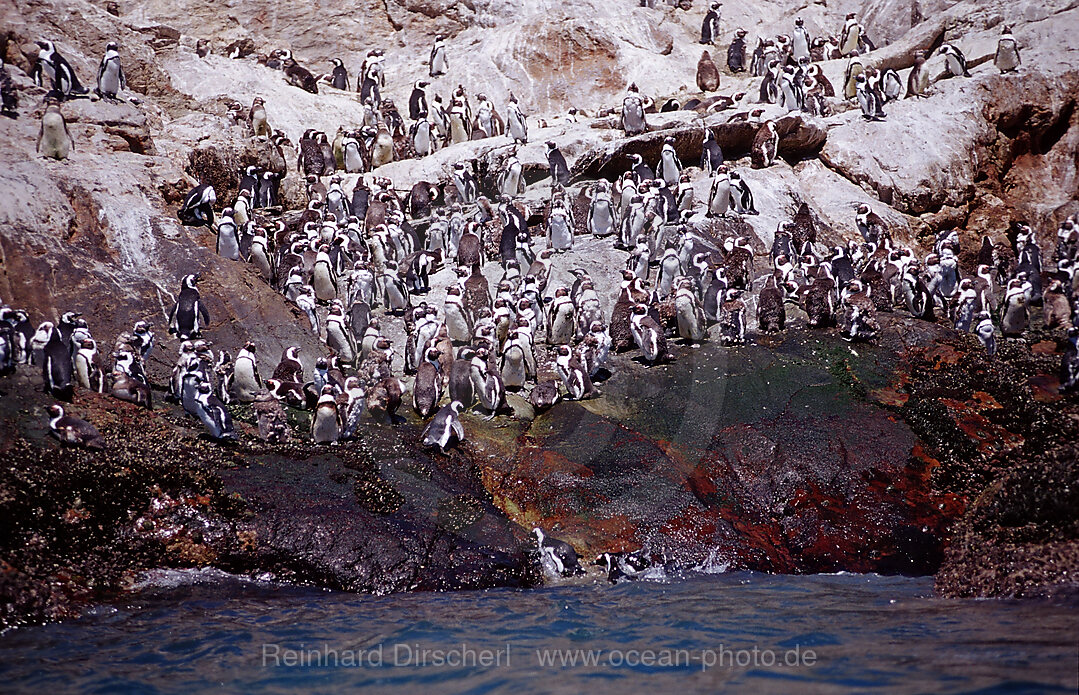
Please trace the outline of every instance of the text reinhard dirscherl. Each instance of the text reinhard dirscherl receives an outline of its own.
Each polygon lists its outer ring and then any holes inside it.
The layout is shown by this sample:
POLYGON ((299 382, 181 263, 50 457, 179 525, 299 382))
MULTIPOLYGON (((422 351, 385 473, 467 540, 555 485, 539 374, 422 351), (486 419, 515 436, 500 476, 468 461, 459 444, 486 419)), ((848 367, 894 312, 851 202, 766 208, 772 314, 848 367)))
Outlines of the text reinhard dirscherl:
POLYGON ((696 649, 534 649, 512 650, 509 643, 502 648, 474 648, 466 644, 434 647, 412 643, 379 644, 365 649, 335 647, 328 644, 287 646, 274 643, 262 644, 261 663, 263 667, 342 668, 373 668, 396 667, 431 668, 509 668, 514 660, 523 659, 533 666, 559 670, 581 668, 636 668, 707 669, 796 668, 812 666, 819 660, 815 650, 797 646, 780 649, 761 648, 755 645, 743 648, 729 647, 721 644, 714 648, 696 649))

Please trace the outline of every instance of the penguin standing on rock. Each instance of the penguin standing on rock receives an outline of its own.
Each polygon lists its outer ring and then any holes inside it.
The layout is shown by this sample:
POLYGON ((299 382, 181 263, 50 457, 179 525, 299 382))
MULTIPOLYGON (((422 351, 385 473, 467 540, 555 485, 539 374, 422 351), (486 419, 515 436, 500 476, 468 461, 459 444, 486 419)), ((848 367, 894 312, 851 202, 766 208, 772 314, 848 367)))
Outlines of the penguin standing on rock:
POLYGON ((70 346, 63 339, 59 330, 49 324, 48 331, 48 338, 42 349, 42 375, 45 392, 65 401, 70 401, 73 394, 73 364, 70 346))
POLYGON ((735 36, 728 49, 727 56, 727 65, 729 70, 733 73, 745 72, 746 68, 746 55, 747 49, 745 41, 746 31, 742 29, 736 31, 735 36))
POLYGON ((118 44, 114 42, 109 42, 106 47, 106 51, 98 70, 96 91, 99 96, 109 99, 116 99, 119 91, 126 88, 126 78, 123 71, 118 51, 118 44))
POLYGON ((348 91, 349 89, 348 71, 344 66, 343 61, 334 57, 331 61, 334 66, 331 75, 331 85, 336 89, 348 91))
POLYGON ((311 424, 311 433, 312 441, 316 444, 335 444, 340 437, 342 424, 340 412, 337 405, 334 387, 326 384, 322 389, 311 424))
POLYGON ((721 4, 717 2, 712 2, 702 22, 701 36, 699 44, 710 45, 714 44, 720 30, 721 8, 721 4))
POLYGON ((999 69, 1002 74, 1015 71, 1017 70, 1021 63, 1018 43, 1013 35, 1009 26, 1005 25, 1002 31, 994 58, 994 65, 999 69))
POLYGON ((906 97, 923 97, 928 89, 929 83, 929 71, 924 51, 915 52, 914 64, 908 76, 906 97))
POLYGON ((414 84, 412 92, 409 99, 409 115, 410 119, 416 121, 426 118, 428 113, 428 109, 425 89, 430 83, 418 79, 414 84))
POLYGON ((556 183, 560 185, 565 186, 569 184, 570 176, 568 165, 564 156, 553 141, 547 141, 546 144, 548 164, 553 186, 556 183))
POLYGON ((32 76, 36 85, 48 88, 60 94, 61 98, 85 97, 89 92, 79 81, 72 67, 62 55, 57 51, 53 42, 46 40, 40 40, 35 42, 40 48, 37 61, 32 71, 32 76))
POLYGON ((639 93, 636 84, 631 84, 626 95, 623 100, 620 123, 626 137, 646 132, 648 128, 645 116, 645 110, 650 102, 646 103, 639 93))
POLYGON ((429 61, 429 75, 432 77, 438 77, 446 74, 448 70, 448 61, 443 35, 437 35, 431 49, 429 61))
POLYGON ((731 199, 734 205, 735 211, 740 214, 746 214, 755 215, 759 214, 754 205, 752 193, 748 186, 747 182, 736 172, 731 172, 729 176, 731 199))
POLYGON ((703 140, 700 168, 710 177, 724 161, 724 156, 721 148, 716 141, 712 129, 706 127, 703 140))
POLYGON ((169 332, 175 334, 183 341, 198 336, 202 326, 209 323, 210 317, 208 312, 200 297, 196 284, 200 278, 200 274, 190 274, 183 277, 180 293, 169 317, 170 326, 169 332))
POLYGON ((774 121, 768 120, 758 129, 753 141, 751 155, 752 164, 753 168, 766 168, 775 163, 778 149, 779 139, 778 132, 774 121))
POLYGON ((37 144, 37 152, 46 157, 61 160, 66 159, 74 148, 74 142, 69 131, 58 102, 51 98, 42 117, 37 144))
POLYGON ((869 84, 868 80, 864 74, 858 74, 855 79, 856 97, 862 112, 862 116, 866 120, 879 121, 884 120, 885 116, 877 91, 869 84))

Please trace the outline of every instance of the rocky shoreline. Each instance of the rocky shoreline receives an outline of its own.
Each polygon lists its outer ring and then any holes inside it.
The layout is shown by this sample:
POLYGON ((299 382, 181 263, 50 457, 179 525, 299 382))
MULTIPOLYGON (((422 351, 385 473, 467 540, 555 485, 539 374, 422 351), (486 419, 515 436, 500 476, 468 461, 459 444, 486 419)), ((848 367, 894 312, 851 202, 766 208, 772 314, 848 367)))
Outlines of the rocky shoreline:
MULTIPOLYGON (((1079 543, 1075 522, 1077 402, 1055 396, 1056 346, 1051 336, 1007 343, 992 360, 973 339, 898 319, 892 335, 912 342, 889 382, 869 372, 867 362, 836 352, 830 369, 834 387, 850 398, 889 410, 917 436, 901 474, 867 467, 854 450, 789 489, 774 480, 762 489, 746 482, 753 463, 706 456, 697 465, 669 458, 679 451, 591 412, 602 402, 565 403, 535 421, 478 431, 474 441, 447 456, 424 454, 417 445, 418 427, 406 422, 391 430, 371 428, 364 442, 337 447, 277 446, 257 441, 253 418, 237 413, 245 433, 240 444, 226 448, 201 437, 176 406, 148 410, 93 394, 80 394, 74 407, 97 422, 108 444, 107 453, 61 448, 46 437, 40 410, 47 402, 23 373, 3 380, 1 453, 12 464, 0 471, 0 526, 5 527, 0 593, 5 626, 75 617, 88 604, 117 598, 145 569, 213 567, 237 574, 342 590, 376 593, 536 585, 542 580, 526 540, 529 524, 543 522, 574 542, 580 551, 633 549, 645 537, 685 568, 701 563, 712 549, 733 569, 796 573, 844 570, 936 575, 937 591, 943 596, 1028 597, 1075 591, 1079 543), (619 430, 599 435, 620 456, 614 469, 593 452, 577 463, 557 462, 574 436, 569 421, 595 435, 597 426, 619 430), (598 518, 596 501, 609 483, 628 487, 618 504, 644 511, 598 518), (625 479, 647 471, 668 479, 662 488, 625 479), (834 487, 836 477, 864 477, 865 487, 834 487), (525 477, 542 460, 543 478, 525 477), (780 492, 786 496, 778 508, 765 503, 780 492), (580 479, 568 488, 557 470, 580 479)), ((753 439, 739 431, 742 447, 753 439)))

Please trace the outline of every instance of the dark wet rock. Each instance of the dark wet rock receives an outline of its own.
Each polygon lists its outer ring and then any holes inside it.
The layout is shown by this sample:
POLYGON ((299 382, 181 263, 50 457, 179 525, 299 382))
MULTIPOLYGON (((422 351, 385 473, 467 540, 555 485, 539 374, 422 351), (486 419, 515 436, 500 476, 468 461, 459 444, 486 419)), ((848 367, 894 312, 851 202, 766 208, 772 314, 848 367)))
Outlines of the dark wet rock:
MULTIPOLYGON (((666 129, 654 130, 635 136, 599 145, 584 152, 573 164, 571 173, 575 179, 590 178, 605 178, 613 180, 629 169, 629 154, 640 154, 651 167, 658 160, 666 138, 674 137, 674 146, 681 161, 688 166, 696 165, 700 160, 705 127, 677 125, 666 129)), ((792 162, 815 155, 825 144, 828 135, 823 128, 796 114, 778 119, 776 124, 780 139, 778 155, 792 162)), ((743 121, 705 126, 711 129, 726 158, 735 159, 748 154, 760 125, 743 121)))
POLYGON ((198 424, 173 405, 151 411, 79 390, 70 409, 101 429, 107 449, 96 453, 60 447, 49 440, 43 408, 49 401, 30 383, 29 370, 21 371, 0 383, 0 451, 9 463, 0 473, 0 553, 0 625, 76 616, 86 603, 114 596, 140 571, 161 567, 213 567, 251 576, 271 574, 280 580, 345 590, 381 593, 410 590, 443 590, 534 585, 538 580, 522 543, 526 535, 493 506, 459 454, 433 459, 412 447, 419 434, 406 427, 405 435, 374 423, 361 427, 362 442, 340 446, 270 445, 258 441, 254 410, 235 409, 242 441, 230 447, 208 441, 198 424))
POLYGON ((1079 497, 1079 446, 1079 405, 1074 398, 1062 398, 1056 392, 1057 343, 1052 334, 1032 334, 1030 341, 1008 341, 992 360, 971 337, 959 336, 908 354, 909 377, 882 398, 896 405, 898 412, 925 443, 925 452, 933 461, 933 487, 943 494, 955 495, 970 507, 955 526, 936 584, 937 591, 948 596, 1035 596, 1075 590, 1079 573, 1079 497))
POLYGON ((238 191, 239 179, 237 172, 249 166, 255 166, 262 170, 274 172, 283 176, 286 172, 286 164, 280 151, 270 140, 263 138, 242 139, 225 137, 207 140, 190 150, 186 171, 201 183, 207 183, 214 186, 219 201, 233 201, 238 191))

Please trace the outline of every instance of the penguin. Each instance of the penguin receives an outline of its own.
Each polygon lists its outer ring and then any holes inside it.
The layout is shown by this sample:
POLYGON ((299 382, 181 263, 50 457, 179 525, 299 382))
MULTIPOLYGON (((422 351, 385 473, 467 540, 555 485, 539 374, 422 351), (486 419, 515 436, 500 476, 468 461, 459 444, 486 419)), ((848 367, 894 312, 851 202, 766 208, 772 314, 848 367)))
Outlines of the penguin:
POLYGON ((213 394, 209 383, 202 381, 198 386, 195 398, 196 406, 196 414, 212 438, 218 440, 235 440, 237 437, 230 414, 222 401, 213 394))
POLYGON ((331 61, 333 65, 331 76, 331 86, 337 89, 347 91, 350 89, 347 69, 345 68, 342 60, 338 58, 332 58, 331 61))
POLYGON ((766 168, 775 163, 779 141, 778 132, 774 121, 768 120, 763 123, 756 133, 752 144, 751 159, 753 168, 766 168))
POLYGON ((701 37, 699 43, 705 45, 713 45, 718 36, 720 30, 721 6, 720 2, 711 2, 702 22, 701 37))
POLYGON ((106 46, 105 54, 100 64, 97 76, 97 86, 96 91, 99 96, 108 99, 116 99, 119 91, 127 88, 126 79, 121 65, 117 42, 109 42, 106 46))
POLYGON ((338 297, 338 282, 329 253, 329 246, 324 244, 319 247, 313 267, 310 284, 314 288, 316 300, 322 303, 330 302, 338 297))
POLYGON ((885 239, 890 239, 890 235, 884 222, 876 213, 872 212, 869 206, 865 204, 860 204, 857 209, 856 220, 856 225, 865 242, 877 246, 881 244, 885 239))
POLYGON ((701 160, 700 166, 707 176, 712 176, 719 166, 723 164, 725 160, 721 147, 716 141, 712 129, 705 127, 704 138, 703 137, 701 160))
POLYGON ((1029 324, 1029 313, 1027 305, 1027 291, 1022 280, 1014 279, 1009 282, 1002 304, 1002 312, 1000 324, 1002 333, 1006 337, 1022 337, 1029 324))
POLYGON ((507 114, 506 119, 507 131, 516 145, 518 143, 523 144, 527 143, 528 138, 526 117, 522 111, 515 96, 511 92, 508 99, 507 114))
POLYGON ((1058 391, 1065 394, 1079 391, 1079 327, 1073 326, 1067 330, 1065 347, 1061 359, 1059 371, 1059 384, 1058 391))
POLYGON ((727 51, 727 65, 729 70, 733 73, 745 72, 746 68, 746 57, 747 49, 745 41, 746 31, 742 29, 738 29, 727 51))
POLYGON ((742 297, 742 289, 732 288, 727 290, 724 300, 719 306, 718 317, 721 344, 726 346, 745 344, 746 320, 746 307, 742 297))
POLYGON ((765 285, 760 292, 757 308, 757 319, 759 329, 763 332, 776 332, 784 330, 786 317, 783 291, 778 288, 776 276, 774 274, 767 277, 765 285))
POLYGON ((46 100, 46 109, 41 120, 36 149, 38 153, 47 158, 52 158, 58 160, 65 160, 74 149, 74 141, 69 131, 58 101, 50 98, 46 100))
POLYGON ((576 551, 566 542, 547 536, 538 526, 532 529, 532 535, 536 542, 540 558, 541 567, 550 575, 556 578, 584 574, 585 572, 580 565, 576 551))
POLYGON ((990 357, 994 356, 996 349, 996 341, 993 323, 990 312, 981 312, 976 318, 975 334, 986 350, 987 355, 990 357))
POLYGON ((88 94, 88 90, 82 86, 73 69, 66 59, 57 51, 53 42, 46 40, 34 41, 41 49, 31 75, 37 85, 58 93, 61 99, 83 97, 88 94))
POLYGON ((915 53, 913 66, 908 76, 907 85, 906 97, 924 97, 928 88, 930 75, 925 53, 922 50, 915 53))
POLYGON ((674 301, 678 334, 686 343, 695 344, 704 341, 707 337, 705 320, 699 300, 690 283, 683 283, 674 293, 674 301))
POLYGON ((0 57, 0 115, 13 119, 18 119, 18 92, 15 84, 8 73, 2 57, 0 57))
POLYGON ((842 32, 839 44, 839 50, 841 57, 845 57, 857 54, 861 42, 863 29, 855 17, 855 13, 850 13, 846 15, 846 20, 844 28, 842 32))
POLYGON ((50 433, 63 444, 93 450, 102 450, 106 448, 106 442, 95 427, 83 419, 70 415, 65 414, 64 408, 59 403, 48 406, 47 411, 50 417, 49 424, 50 433))
POLYGON ((581 400, 597 396, 598 392, 595 388, 586 369, 575 355, 569 345, 563 344, 556 349, 556 370, 562 381, 567 393, 567 397, 571 400, 581 400))
POLYGON ((566 208, 557 201, 552 207, 547 219, 547 231, 546 235, 548 248, 560 252, 572 250, 574 241, 573 222, 566 208))
POLYGON ((214 221, 213 205, 217 202, 216 193, 212 185, 206 184, 200 184, 192 189, 185 198, 178 212, 178 216, 182 224, 189 226, 212 226, 214 221))
MULTIPOLYGON (((648 165, 644 163, 643 157, 639 154, 633 153, 628 156, 632 163, 631 170, 638 184, 655 179, 656 175, 648 165)), ((641 191, 643 195, 644 190, 642 186, 641 191)))
POLYGON ((241 260, 239 231, 233 218, 231 208, 225 208, 216 226, 216 252, 224 258, 235 261, 241 260))
POLYGON ((953 44, 946 43, 938 50, 938 55, 945 57, 945 64, 949 77, 971 77, 967 67, 966 57, 960 49, 953 44))
POLYGON ((443 35, 437 35, 432 46, 429 59, 429 77, 436 77, 444 75, 448 72, 448 61, 443 35))
POLYGON ((586 221, 586 231, 596 237, 605 237, 613 234, 617 226, 617 215, 607 187, 594 186, 590 191, 590 201, 588 215, 586 221))
POLYGON ((1005 25, 999 38, 997 47, 994 58, 994 64, 1002 74, 1016 71, 1021 64, 1019 49, 1018 43, 1013 35, 1009 26, 1005 25))
POLYGON ((632 136, 646 132, 648 128, 645 116, 646 103, 639 93, 636 84, 630 84, 627 95, 623 99, 621 112, 620 125, 626 136, 632 136))
POLYGON ((878 121, 884 120, 885 116, 882 110, 882 106, 878 98, 876 90, 872 89, 865 74, 860 74, 855 77, 855 87, 857 100, 862 111, 862 115, 865 120, 878 121))
POLYGON ((666 137, 664 141, 659 160, 656 167, 656 175, 669 186, 676 187, 679 181, 682 168, 682 164, 674 147, 674 137, 666 137))
POLYGON ((552 140, 545 143, 547 152, 546 155, 549 166, 549 170, 552 181, 552 186, 556 183, 560 185, 565 186, 569 184, 570 174, 566 160, 556 145, 552 140))
POLYGON ((569 291, 563 287, 556 289, 555 295, 547 312, 547 345, 567 345, 572 341, 576 331, 576 324, 575 307, 569 296, 569 291))
POLYGON ((1060 328, 1066 330, 1072 327, 1071 312, 1071 307, 1063 284, 1059 278, 1053 278, 1043 296, 1043 318, 1044 326, 1049 329, 1060 328))
POLYGON ((759 214, 754 205, 752 193, 744 179, 736 172, 730 172, 729 177, 731 198, 735 211, 739 214, 746 214, 755 215, 759 214))
POLYGON ((237 401, 243 403, 249 403, 254 401, 260 392, 264 390, 262 380, 259 374, 257 365, 256 348, 255 344, 249 341, 238 354, 234 363, 232 384, 232 394, 237 401))
POLYGON ((47 326, 48 337, 41 349, 41 366, 45 392, 65 401, 70 401, 73 394, 73 361, 70 347, 63 340, 59 330, 47 322, 42 326, 47 326))
POLYGON ((440 351, 432 347, 425 352, 425 360, 419 365, 413 387, 413 404, 415 412, 422 418, 427 418, 434 412, 442 395, 442 376, 439 365, 440 351))
POLYGON ((897 71, 893 68, 888 68, 880 75, 880 87, 879 92, 882 94, 884 102, 900 100, 903 96, 903 84, 897 71))
POLYGON ((312 441, 316 444, 334 444, 340 439, 342 422, 333 386, 327 385, 322 388, 311 423, 311 433, 312 441))
POLYGON ((423 444, 428 447, 437 446, 441 452, 445 453, 447 448, 454 438, 459 443, 465 440, 465 433, 458 415, 462 406, 457 400, 450 403, 442 407, 423 431, 423 444))
POLYGON ((351 335, 345 324, 345 317, 343 311, 336 302, 330 309, 325 322, 326 334, 326 345, 343 363, 352 364, 355 360, 355 349, 352 344, 351 335))
POLYGON ((555 405, 560 399, 559 385, 557 380, 544 378, 538 381, 529 394, 529 402, 537 412, 542 412, 549 409, 555 405))
MULTIPOLYGON (((358 377, 350 377, 346 380, 344 392, 347 398, 343 410, 340 440, 350 440, 355 438, 363 414, 366 408, 367 398, 366 392, 358 377)), ((339 407, 339 412, 343 409, 339 407)))
POLYGON ((418 121, 427 117, 428 113, 427 101, 425 88, 430 85, 427 81, 417 80, 414 84, 409 100, 409 116, 411 120, 418 121))
POLYGON ((808 62, 812 60, 810 49, 812 44, 812 40, 804 25, 804 20, 800 17, 795 18, 795 28, 793 32, 791 47, 791 55, 794 60, 799 63, 804 60, 808 62))
POLYGON ((637 345, 642 351, 645 361, 652 365, 662 360, 667 360, 673 358, 668 352, 666 339, 663 330, 653 317, 648 315, 648 307, 642 304, 638 304, 631 309, 630 322, 630 327, 633 338, 637 345))
POLYGON ((844 75, 844 86, 843 95, 846 100, 854 100, 857 96, 857 77, 861 75, 865 72, 865 68, 860 58, 856 56, 849 59, 844 75))
POLYGON ((696 81, 697 85, 701 91, 706 93, 718 90, 720 83, 720 77, 718 69, 712 60, 709 52, 705 49, 702 53, 697 65, 696 81))
POLYGON ((205 306, 201 301, 200 295, 196 285, 200 278, 200 274, 188 274, 182 279, 181 290, 169 316, 170 327, 169 332, 175 334, 183 341, 198 336, 202 327, 210 322, 210 316, 205 306))

